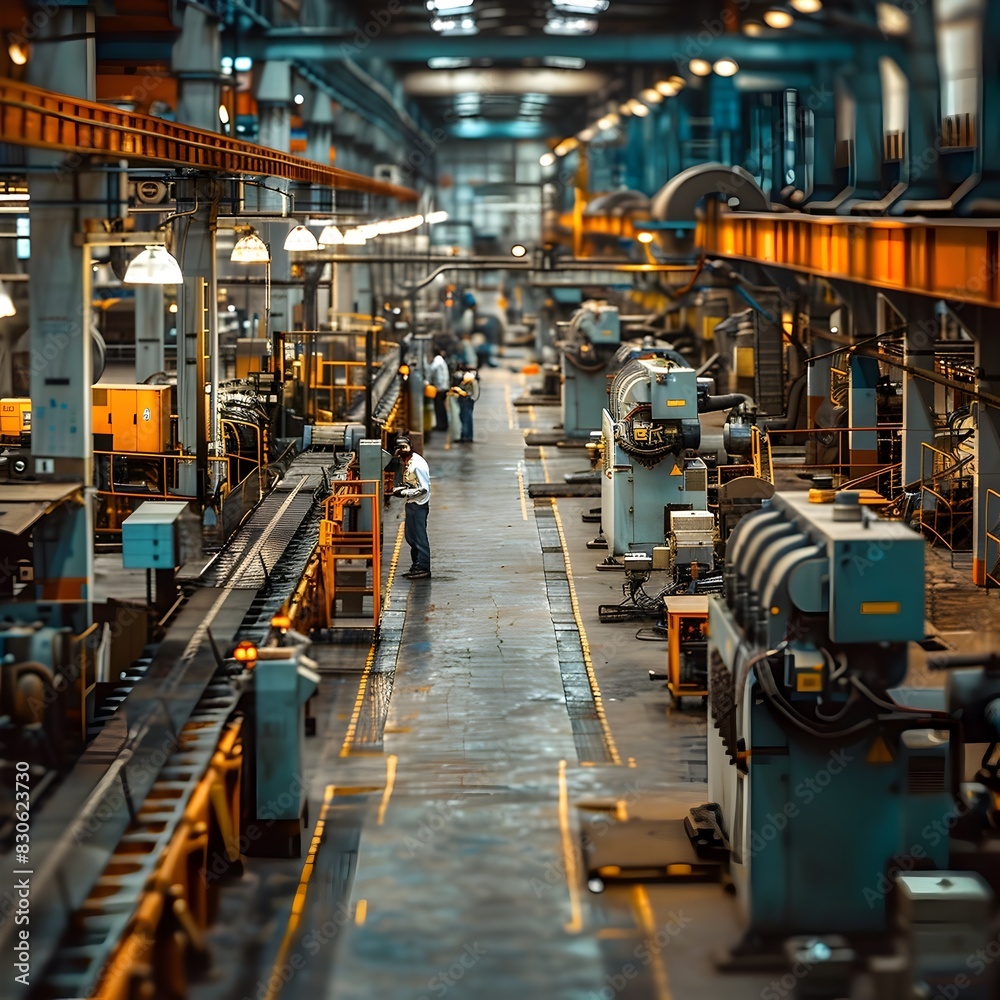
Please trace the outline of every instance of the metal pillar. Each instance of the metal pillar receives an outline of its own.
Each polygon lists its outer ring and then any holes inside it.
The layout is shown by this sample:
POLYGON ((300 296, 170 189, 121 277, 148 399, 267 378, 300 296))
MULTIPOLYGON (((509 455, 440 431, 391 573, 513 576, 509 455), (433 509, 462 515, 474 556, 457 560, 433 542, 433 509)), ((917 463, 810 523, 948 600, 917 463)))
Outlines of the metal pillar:
MULTIPOLYGON (((291 65, 286 62, 269 62, 255 65, 254 91, 258 106, 258 140, 260 144, 284 152, 289 152, 291 139, 291 108, 293 96, 291 65)), ((271 273, 273 281, 271 300, 271 329, 278 331, 289 331, 294 328, 293 315, 294 306, 302 301, 302 295, 288 286, 291 275, 291 255, 283 249, 284 240, 294 221, 264 224, 264 238, 269 243, 271 254, 271 273)), ((276 214, 282 214, 288 210, 290 184, 273 178, 268 185, 284 193, 261 191, 261 205, 273 208, 276 214)))
MULTIPOLYGON (((36 592, 38 599, 83 602, 76 625, 90 623, 93 582, 93 513, 91 288, 82 248, 74 244, 86 218, 100 215, 105 192, 101 175, 86 172, 87 160, 31 148, 27 152, 33 252, 30 262, 30 393, 32 401, 32 450, 35 474, 41 479, 85 484, 83 504, 64 505, 38 523, 33 534, 36 592)), ((40 44, 35 44, 26 71, 27 83, 83 98, 94 99, 95 83, 94 14, 83 7, 56 9, 39 28, 40 44)))
POLYGON ((178 434, 182 452, 187 458, 179 463, 177 488, 180 495, 196 497, 202 504, 215 484, 208 484, 208 457, 210 440, 217 441, 218 405, 216 393, 218 382, 206 368, 206 357, 217 360, 218 329, 216 273, 216 239, 217 189, 214 181, 193 179, 178 183, 178 208, 182 215, 174 222, 184 283, 180 290, 177 335, 177 390, 178 434), (212 390, 206 402, 206 382, 212 390))
MULTIPOLYGON (((987 524, 987 490, 1000 491, 1000 410, 980 403, 977 410, 976 450, 974 488, 973 561, 973 579, 976 584, 986 586, 986 573, 995 569, 987 563, 986 532, 998 533, 996 524, 987 524)), ((983 393, 1000 394, 1000 341, 989 335, 982 326, 977 331, 975 354, 976 367, 979 374, 977 389, 983 393)))
POLYGON ((135 290, 136 383, 141 383, 151 376, 165 370, 164 351, 164 292, 162 286, 150 285, 136 285, 135 290))
MULTIPOLYGON (((183 213, 175 222, 176 246, 185 281, 180 291, 177 330, 177 385, 178 433, 183 454, 193 457, 179 463, 177 490, 181 495, 196 496, 201 503, 216 485, 208 482, 208 454, 220 451, 217 389, 219 378, 218 321, 216 277, 216 225, 218 186, 214 181, 191 178, 178 184, 178 213, 183 213), (205 395, 206 376, 211 388, 206 418, 205 395), (205 371, 206 352, 209 359, 209 370, 205 371)), ((178 80, 177 120, 206 130, 220 131, 219 109, 220 93, 221 38, 216 20, 194 5, 184 7, 182 32, 172 51, 172 68, 178 80)))
MULTIPOLYGON (((849 427, 875 428, 877 419, 876 389, 879 377, 878 360, 853 352, 849 360, 849 427)), ((855 478, 872 472, 877 462, 877 430, 850 430, 849 437, 851 476, 855 478)))
MULTIPOLYGON (((902 484, 907 485, 917 483, 921 478, 921 460, 924 443, 933 444, 935 431, 935 383, 910 372, 903 372, 902 484)), ((933 372, 935 349, 935 328, 929 320, 914 324, 912 319, 905 335, 904 348, 904 362, 907 366, 933 372)), ((928 495, 925 499, 925 507, 932 507, 932 499, 928 495)))

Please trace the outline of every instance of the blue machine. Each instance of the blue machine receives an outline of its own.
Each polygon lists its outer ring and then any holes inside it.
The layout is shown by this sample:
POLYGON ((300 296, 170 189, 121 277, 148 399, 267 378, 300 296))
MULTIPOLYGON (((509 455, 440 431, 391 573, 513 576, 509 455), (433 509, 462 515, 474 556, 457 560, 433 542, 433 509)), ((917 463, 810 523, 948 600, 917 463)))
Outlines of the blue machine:
POLYGON ((903 524, 883 521, 858 504, 858 494, 840 493, 834 503, 811 502, 809 493, 779 494, 737 525, 728 543, 724 595, 709 602, 709 788, 730 852, 730 869, 750 935, 878 933, 887 929, 884 872, 919 846, 921 868, 947 868, 949 855, 948 837, 928 838, 925 831, 954 808, 951 727, 945 713, 899 708, 888 692, 906 676, 908 642, 924 638, 924 540, 903 524))
POLYGON ((123 567, 165 570, 173 569, 181 563, 180 537, 178 523, 188 505, 186 501, 145 501, 122 522, 123 567))
POLYGON ((255 696, 255 772, 256 820, 264 835, 256 847, 280 856, 298 856, 301 848, 301 830, 308 799, 307 788, 303 779, 305 760, 305 731, 304 704, 318 688, 319 676, 312 661, 293 647, 268 647, 261 650, 253 673, 255 696))
POLYGON ((598 427, 599 417, 607 401, 608 385, 608 363, 621 342, 620 321, 618 308, 603 301, 588 301, 576 312, 559 342, 561 353, 562 407, 563 432, 566 438, 588 438, 598 427))
POLYGON ((608 406, 602 414, 603 461, 601 523, 611 557, 639 550, 651 553, 653 548, 665 544, 670 509, 705 509, 707 502, 707 468, 700 458, 684 456, 687 450, 697 448, 701 437, 697 375, 693 369, 681 365, 671 358, 638 358, 627 363, 611 381, 608 406))

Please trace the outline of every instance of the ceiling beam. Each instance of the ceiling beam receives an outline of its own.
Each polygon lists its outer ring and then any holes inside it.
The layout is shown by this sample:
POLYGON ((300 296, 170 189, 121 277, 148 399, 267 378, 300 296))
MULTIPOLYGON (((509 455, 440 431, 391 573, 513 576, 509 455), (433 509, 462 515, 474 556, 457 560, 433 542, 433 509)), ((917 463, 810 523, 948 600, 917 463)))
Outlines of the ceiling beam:
POLYGON ((686 62, 695 56, 712 59, 728 56, 747 63, 779 66, 787 63, 824 61, 846 62, 856 58, 859 48, 874 52, 894 52, 898 46, 892 41, 789 36, 771 41, 730 34, 707 39, 691 35, 600 35, 577 37, 531 35, 514 37, 483 35, 450 38, 435 34, 396 36, 384 33, 372 38, 340 29, 306 28, 279 28, 240 38, 240 52, 256 59, 334 61, 343 59, 362 60, 371 58, 415 62, 445 56, 515 62, 552 56, 581 57, 593 62, 638 62, 647 63, 686 62))

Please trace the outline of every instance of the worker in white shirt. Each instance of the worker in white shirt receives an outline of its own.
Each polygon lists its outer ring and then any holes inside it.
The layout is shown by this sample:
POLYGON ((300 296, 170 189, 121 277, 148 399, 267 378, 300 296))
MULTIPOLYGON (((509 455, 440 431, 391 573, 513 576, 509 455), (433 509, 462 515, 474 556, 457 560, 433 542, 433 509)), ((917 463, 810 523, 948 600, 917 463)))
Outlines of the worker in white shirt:
POLYGON ((431 578, 430 563, 430 551, 427 530, 427 520, 429 512, 430 486, 429 467, 424 458, 413 452, 409 441, 406 437, 397 439, 395 453, 402 470, 403 486, 394 490, 392 495, 406 498, 404 525, 404 539, 409 544, 411 553, 411 567, 403 576, 410 579, 431 578))
POLYGON ((430 384, 434 386, 436 393, 434 397, 435 419, 435 429, 446 433, 449 425, 447 403, 447 392, 451 385, 451 375, 445 349, 440 349, 436 353, 429 367, 428 375, 430 384))

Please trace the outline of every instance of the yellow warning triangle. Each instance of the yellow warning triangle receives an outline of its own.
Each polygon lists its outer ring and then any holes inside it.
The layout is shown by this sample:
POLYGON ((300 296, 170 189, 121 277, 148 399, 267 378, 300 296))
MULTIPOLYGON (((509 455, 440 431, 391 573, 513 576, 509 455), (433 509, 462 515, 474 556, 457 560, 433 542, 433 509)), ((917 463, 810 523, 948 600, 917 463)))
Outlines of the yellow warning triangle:
POLYGON ((681 469, 679 465, 675 463, 672 470, 670 474, 672 476, 679 476, 683 474, 681 469))
POLYGON ((895 759, 890 748, 883 737, 879 736, 873 741, 866 758, 867 763, 873 764, 890 763, 895 759))

